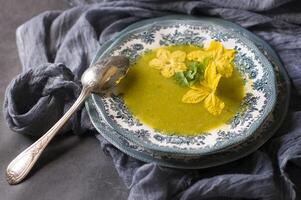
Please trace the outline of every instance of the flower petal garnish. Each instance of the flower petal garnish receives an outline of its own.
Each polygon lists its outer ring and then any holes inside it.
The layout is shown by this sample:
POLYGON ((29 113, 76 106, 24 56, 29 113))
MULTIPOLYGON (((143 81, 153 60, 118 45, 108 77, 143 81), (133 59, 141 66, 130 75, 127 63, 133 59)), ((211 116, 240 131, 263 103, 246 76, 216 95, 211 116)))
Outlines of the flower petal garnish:
POLYGON ((176 72, 181 72, 186 70, 187 68, 185 63, 186 57, 186 53, 182 51, 178 51, 180 50, 171 53, 170 51, 160 48, 162 49, 158 49, 156 54, 156 58, 152 59, 149 63, 150 67, 152 67, 161 71, 161 73, 164 77, 169 78, 173 76, 176 72))
POLYGON ((217 73, 216 67, 213 63, 209 63, 205 70, 204 76, 204 80, 200 83, 205 87, 210 88, 214 93, 216 90, 221 77, 221 75, 217 73))
POLYGON ((197 51, 193 51, 188 54, 187 55, 187 59, 191 61, 195 61, 202 62, 206 59, 212 56, 212 53, 207 51, 199 50, 195 50, 197 51))
POLYGON ((218 53, 222 52, 224 48, 221 42, 217 42, 219 41, 212 40, 209 45, 207 49, 209 51, 217 51, 218 53))
POLYGON ((215 41, 211 41, 210 46, 209 44, 208 50, 213 52, 212 62, 216 65, 216 66, 218 73, 227 78, 231 76, 233 71, 233 64, 232 62, 234 58, 234 55, 235 51, 231 49, 225 49, 222 44, 222 43, 215 41))
POLYGON ((174 71, 177 72, 181 72, 186 70, 187 68, 186 64, 184 63, 178 63, 174 64, 177 66, 174 67, 174 71))
POLYGON ((175 51, 171 53, 171 57, 174 61, 178 63, 182 63, 185 62, 186 57, 186 53, 182 51, 178 50, 176 51, 175 51))
POLYGON ((168 61, 170 58, 170 54, 171 54, 168 50, 161 48, 159 49, 158 49, 156 54, 157 58, 161 60, 163 62, 168 62, 168 61))
POLYGON ((154 68, 159 70, 163 68, 164 64, 165 63, 161 60, 157 58, 153 58, 155 59, 152 59, 149 63, 150 66, 154 68))
POLYGON ((224 49, 223 52, 223 56, 226 60, 227 59, 232 62, 234 58, 235 54, 235 50, 231 49, 224 49))
POLYGON ((233 72, 233 68, 232 64, 230 64, 227 62, 216 62, 215 64, 220 75, 226 77, 226 78, 231 77, 231 76, 233 72))
POLYGON ((225 105, 223 101, 222 101, 213 93, 212 93, 206 97, 204 101, 204 105, 205 107, 211 114, 216 115, 220 115, 225 105))
POLYGON ((222 111, 225 105, 224 104, 216 95, 216 92, 218 84, 220 80, 221 76, 217 71, 216 66, 211 62, 210 62, 207 67, 204 74, 204 79, 198 87, 191 87, 191 89, 183 96, 182 101, 182 102, 187 103, 196 103, 200 102, 204 100, 204 106, 208 111, 209 112, 214 115, 219 115, 222 111))
POLYGON ((168 67, 163 67, 161 71, 161 73, 164 77, 169 78, 173 76, 175 72, 172 68, 168 67))
POLYGON ((152 59, 149 63, 150 66, 160 71, 163 77, 169 78, 175 75, 180 75, 182 82, 187 81, 184 85, 188 86, 197 83, 196 87, 191 87, 182 98, 182 102, 187 103, 198 103, 204 101, 204 107, 213 115, 219 115, 225 106, 224 102, 216 96, 216 91, 221 77, 230 77, 233 72, 233 62, 235 55, 235 50, 231 49, 225 49, 220 41, 211 41, 207 48, 203 50, 192 51, 186 55, 184 51, 179 50, 172 52, 163 48, 157 50, 156 54, 156 58, 152 59), (192 71, 189 64, 196 63, 203 68, 201 68, 201 78, 199 77, 196 82, 194 79, 196 75, 199 69, 195 65, 192 71), (187 68, 186 62, 186 58, 189 62, 187 68))
POLYGON ((212 61, 212 62, 216 67, 218 73, 227 78, 231 76, 233 71, 233 64, 232 62, 234 58, 235 52, 235 50, 231 49, 225 49, 222 44, 221 42, 216 41, 212 40, 214 41, 211 41, 207 49, 205 50, 199 50, 190 52, 187 56, 187 59, 195 61, 202 62, 206 59, 208 59, 212 61))
POLYGON ((210 91, 204 87, 198 87, 200 88, 193 87, 195 88, 191 88, 182 98, 182 102, 187 103, 198 103, 204 100, 210 93, 210 91))

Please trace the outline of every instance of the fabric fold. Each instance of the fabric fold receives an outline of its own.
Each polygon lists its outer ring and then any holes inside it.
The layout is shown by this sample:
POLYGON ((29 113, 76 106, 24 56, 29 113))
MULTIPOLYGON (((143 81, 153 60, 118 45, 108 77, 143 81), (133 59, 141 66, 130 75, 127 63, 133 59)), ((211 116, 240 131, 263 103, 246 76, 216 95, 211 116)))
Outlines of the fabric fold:
MULTIPOLYGON (((80 89, 80 84, 74 80, 74 76, 68 68, 62 64, 46 64, 33 69, 31 69, 17 76, 10 84, 7 89, 4 105, 7 109, 5 113, 5 117, 11 129, 19 133, 34 136, 40 136, 46 132, 63 114, 64 112, 75 99, 80 89)), ((70 130, 70 123, 65 126, 65 130, 70 130)))

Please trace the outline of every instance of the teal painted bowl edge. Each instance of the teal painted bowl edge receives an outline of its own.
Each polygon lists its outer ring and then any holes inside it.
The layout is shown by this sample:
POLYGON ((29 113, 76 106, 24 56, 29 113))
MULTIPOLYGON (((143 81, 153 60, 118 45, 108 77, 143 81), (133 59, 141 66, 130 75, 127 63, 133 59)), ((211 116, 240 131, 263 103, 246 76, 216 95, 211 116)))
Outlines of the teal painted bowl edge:
MULTIPOLYGON (((126 153, 140 160, 147 162, 155 162, 161 165, 169 167, 180 168, 192 169, 199 168, 204 168, 214 166, 232 161, 238 159, 247 155, 253 152, 268 140, 278 129, 281 125, 285 118, 286 114, 288 110, 290 98, 290 81, 287 72, 279 58, 277 54, 266 42, 247 30, 243 29, 239 26, 230 22, 225 21, 221 20, 225 24, 227 24, 232 27, 236 27, 247 34, 247 36, 251 38, 251 40, 255 40, 257 44, 262 44, 268 52, 275 60, 278 63, 280 72, 282 74, 282 78, 284 78, 285 86, 287 92, 287 96, 285 98, 284 104, 281 108, 281 112, 282 114, 278 120, 278 123, 274 122, 275 126, 270 130, 268 135, 265 135, 265 138, 260 141, 255 143, 252 147, 247 149, 245 152, 241 152, 240 156, 236 156, 236 158, 233 158, 221 163, 209 163, 205 166, 198 166, 200 165, 192 166, 187 166, 187 163, 179 164, 166 163, 165 161, 159 160, 153 158, 148 156, 142 155, 137 156, 137 152, 130 152, 123 146, 119 146, 113 141, 107 140, 115 145, 117 148, 126 153)), ((90 120, 91 118, 92 123, 94 122, 92 113, 91 112, 93 108, 93 102, 90 96, 88 100, 85 104, 89 114, 90 120)), ((106 138, 100 129, 97 129, 101 134, 106 138)), ((96 126, 98 124, 93 124, 96 126)), ((106 44, 109 45, 109 43, 106 44)), ((221 19, 216 19, 219 20, 221 19)))
MULTIPOLYGON (((113 40, 121 36, 131 30, 135 27, 139 27, 140 25, 144 25, 149 22, 153 22, 158 20, 159 19, 167 19, 180 20, 191 19, 195 20, 200 19, 196 17, 177 15, 171 15, 173 16, 168 16, 152 19, 145 20, 138 22, 135 23, 131 25, 126 28, 111 40, 105 43, 100 49, 97 53, 93 60, 91 64, 95 63, 99 58, 106 50, 106 49, 110 47, 114 42, 113 40)), ((211 19, 209 20, 214 21, 217 23, 223 23, 219 25, 223 25, 227 24, 231 26, 232 27, 234 26, 242 31, 246 31, 246 30, 237 25, 230 22, 215 18, 200 17, 203 19, 211 19)), ((213 153, 216 151, 221 150, 225 147, 221 147, 219 148, 210 148, 210 150, 204 151, 196 151, 192 152, 191 150, 185 150, 180 153, 200 154, 209 153, 213 153)), ((174 151, 169 151, 161 147, 157 148, 159 149, 155 149, 160 151, 162 150, 165 152, 170 152, 172 153, 174 151)), ((272 52, 277 56, 273 49, 269 47, 270 46, 266 44, 267 46, 270 50, 272 52)), ((268 114, 266 112, 266 116, 262 117, 262 121, 265 119, 268 114)), ((231 145, 234 145, 240 141, 236 141, 231 145)), ((254 129, 256 130, 261 123, 258 123, 258 126, 254 129)), ((93 99, 98 97, 94 96, 93 94, 93 99)), ((150 150, 154 148, 151 145, 150 150)), ((270 106, 273 108, 274 104, 270 106)), ((136 140, 132 140, 133 143, 136 140)), ((244 140, 247 139, 246 137, 244 140)), ((255 130, 251 131, 254 132, 254 131, 255 130)))

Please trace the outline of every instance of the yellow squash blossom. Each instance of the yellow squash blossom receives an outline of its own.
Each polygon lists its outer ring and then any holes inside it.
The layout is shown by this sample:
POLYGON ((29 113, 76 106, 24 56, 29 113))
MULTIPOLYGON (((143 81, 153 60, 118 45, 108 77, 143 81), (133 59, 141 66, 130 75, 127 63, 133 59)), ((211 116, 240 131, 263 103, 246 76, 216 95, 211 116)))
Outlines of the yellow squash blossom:
POLYGON ((197 51, 193 51, 188 54, 187 55, 187 59, 191 61, 197 61, 202 63, 205 59, 213 57, 212 56, 212 52, 211 52, 204 50, 195 50, 197 51))
POLYGON ((211 62, 210 62, 205 71, 204 75, 204 79, 200 84, 198 87, 191 87, 191 89, 183 96, 182 101, 185 103, 198 103, 204 100, 204 105, 207 110, 214 115, 220 115, 224 107, 224 102, 219 99, 216 95, 216 90, 221 77, 221 76, 218 72, 217 74, 216 66, 211 62))
POLYGON ((213 59, 212 60, 217 69, 218 73, 220 73, 222 76, 229 77, 232 75, 233 69, 233 64, 232 62, 234 58, 235 50, 231 49, 225 49, 221 43, 216 41, 211 41, 211 42, 207 50, 212 52, 213 59))
POLYGON ((161 73, 164 77, 169 78, 173 76, 176 72, 181 72, 186 70, 187 68, 185 63, 186 57, 186 53, 182 51, 178 50, 173 52, 169 52, 171 51, 164 49, 160 48, 162 49, 158 49, 156 54, 156 58, 152 59, 149 63, 150 66, 161 71, 161 73))
POLYGON ((211 41, 208 48, 205 50, 199 50, 190 52, 187 56, 187 59, 195 61, 202 62, 206 59, 210 59, 212 62, 216 67, 218 73, 225 77, 229 77, 232 75, 233 69, 233 64, 232 62, 234 58, 235 52, 235 50, 231 49, 225 49, 222 44, 222 43, 215 41, 211 41))

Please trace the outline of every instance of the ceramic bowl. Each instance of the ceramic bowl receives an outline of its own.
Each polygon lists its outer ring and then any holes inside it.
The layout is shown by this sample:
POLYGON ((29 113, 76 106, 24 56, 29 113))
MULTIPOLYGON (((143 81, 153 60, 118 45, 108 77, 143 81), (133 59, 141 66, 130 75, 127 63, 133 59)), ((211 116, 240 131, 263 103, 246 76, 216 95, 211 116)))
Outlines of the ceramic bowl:
POLYGON ((114 96, 106 97, 97 95, 93 95, 95 105, 100 112, 102 120, 118 134, 128 141, 150 151, 170 154, 199 156, 213 153, 227 149, 246 141, 251 137, 267 118, 273 109, 277 100, 276 91, 276 86, 274 70, 271 64, 252 42, 237 32, 230 30, 224 26, 220 25, 210 18, 190 18, 179 16, 174 16, 150 20, 145 20, 132 25, 108 43, 100 48, 92 64, 99 59, 114 55, 126 55, 132 64, 138 56, 149 50, 163 46, 189 44, 201 46, 208 44, 212 39, 220 42, 227 48, 235 49, 236 53, 234 61, 235 68, 242 74, 246 93, 239 110, 231 120, 223 125, 206 132, 200 133, 196 136, 188 136, 167 135, 142 123, 132 115, 124 104, 122 97, 114 96))

